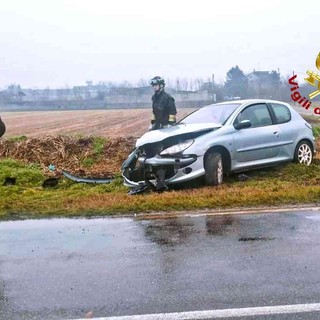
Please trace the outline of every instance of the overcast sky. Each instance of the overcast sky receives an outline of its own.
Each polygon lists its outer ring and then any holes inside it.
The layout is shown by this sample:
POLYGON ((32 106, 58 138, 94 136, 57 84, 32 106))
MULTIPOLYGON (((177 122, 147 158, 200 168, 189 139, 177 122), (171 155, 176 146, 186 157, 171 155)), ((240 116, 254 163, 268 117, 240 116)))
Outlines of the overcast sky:
POLYGON ((0 0, 0 88, 4 88, 11 83, 21 84, 25 88, 44 88, 48 86, 54 88, 84 84, 88 79, 94 82, 105 81, 137 81, 142 78, 147 79, 155 75, 160 75, 166 78, 207 78, 214 74, 217 81, 223 81, 228 70, 237 64, 243 71, 279 69, 283 75, 292 74, 293 70, 300 74, 301 82, 307 69, 315 69, 315 60, 320 50, 320 0, 295 1, 291 0, 270 0, 266 1, 248 0, 211 1, 207 0, 160 0, 156 1, 144 0, 19 0, 0 0))

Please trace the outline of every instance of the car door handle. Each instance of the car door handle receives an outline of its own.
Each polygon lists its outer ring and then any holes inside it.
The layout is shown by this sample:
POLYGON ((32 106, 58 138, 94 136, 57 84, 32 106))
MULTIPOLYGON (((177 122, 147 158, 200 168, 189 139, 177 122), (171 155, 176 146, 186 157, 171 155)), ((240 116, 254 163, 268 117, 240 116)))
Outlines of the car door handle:
POLYGON ((278 134, 278 131, 273 131, 273 134, 278 134))

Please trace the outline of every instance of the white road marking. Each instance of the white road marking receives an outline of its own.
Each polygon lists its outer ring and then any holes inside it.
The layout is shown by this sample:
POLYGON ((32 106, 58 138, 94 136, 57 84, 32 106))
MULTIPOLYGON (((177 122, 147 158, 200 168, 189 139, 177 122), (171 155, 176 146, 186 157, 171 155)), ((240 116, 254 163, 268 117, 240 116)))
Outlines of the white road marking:
MULTIPOLYGON (((211 319, 226 318, 239 317, 252 316, 265 315, 286 314, 303 313, 320 311, 320 303, 315 303, 313 304, 304 304, 290 305, 276 306, 258 307, 246 308, 232 309, 210 310, 198 311, 184 312, 170 313, 150 314, 142 315, 120 316, 111 317, 89 318, 92 320, 190 320, 211 319)), ((77 320, 87 320, 85 319, 74 319, 77 320)))
MULTIPOLYGON (((195 214, 194 211, 181 211, 161 212, 157 212, 143 213, 137 214, 134 218, 138 220, 149 220, 165 218, 193 217, 210 216, 233 215, 241 215, 245 214, 249 215, 254 214, 261 214, 265 213, 269 214, 276 213, 289 213, 296 212, 300 213, 306 211, 312 214, 313 213, 317 214, 320 210, 320 206, 287 206, 285 207, 277 207, 261 208, 255 207, 251 208, 247 208, 240 210, 239 208, 235 209, 227 209, 205 210, 197 210, 195 214)), ((132 214, 130 215, 122 215, 122 217, 132 218, 132 214)), ((118 219, 115 216, 114 219, 118 219)))

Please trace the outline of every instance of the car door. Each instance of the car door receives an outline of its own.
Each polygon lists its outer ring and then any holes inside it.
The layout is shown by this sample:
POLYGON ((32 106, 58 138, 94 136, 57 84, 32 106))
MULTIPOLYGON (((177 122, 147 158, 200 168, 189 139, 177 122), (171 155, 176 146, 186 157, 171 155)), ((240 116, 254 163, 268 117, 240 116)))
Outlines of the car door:
POLYGON ((270 159, 276 157, 279 153, 281 149, 281 142, 280 129, 278 125, 274 124, 269 109, 265 103, 257 103, 244 108, 239 114, 235 120, 234 124, 235 126, 243 120, 248 120, 252 123, 250 127, 237 130, 233 133, 234 155, 235 159, 239 166, 246 166, 246 162, 257 161, 257 164, 261 164, 265 162, 270 162, 270 159))

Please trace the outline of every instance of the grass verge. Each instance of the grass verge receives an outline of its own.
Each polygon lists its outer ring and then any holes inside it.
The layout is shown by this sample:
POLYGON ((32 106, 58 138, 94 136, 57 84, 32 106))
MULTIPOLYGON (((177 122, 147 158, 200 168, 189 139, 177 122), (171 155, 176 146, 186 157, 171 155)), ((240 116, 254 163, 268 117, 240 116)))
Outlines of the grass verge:
POLYGON ((55 188, 45 189, 40 186, 45 178, 40 167, 31 164, 27 165, 15 160, 7 159, 0 161, 0 182, 4 181, 5 177, 16 177, 16 184, 11 186, 0 186, 0 220, 12 219, 54 217, 66 217, 123 214, 159 211, 213 209, 258 206, 293 205, 319 202, 320 196, 320 167, 319 160, 315 160, 315 164, 308 167, 295 164, 289 164, 276 167, 248 172, 249 180, 240 182, 237 174, 228 177, 223 185, 218 187, 188 186, 178 188, 159 194, 154 192, 133 196, 127 195, 127 188, 122 185, 122 180, 119 176, 109 185, 94 185, 75 183, 63 177, 55 188))

